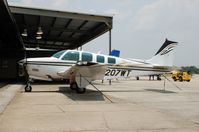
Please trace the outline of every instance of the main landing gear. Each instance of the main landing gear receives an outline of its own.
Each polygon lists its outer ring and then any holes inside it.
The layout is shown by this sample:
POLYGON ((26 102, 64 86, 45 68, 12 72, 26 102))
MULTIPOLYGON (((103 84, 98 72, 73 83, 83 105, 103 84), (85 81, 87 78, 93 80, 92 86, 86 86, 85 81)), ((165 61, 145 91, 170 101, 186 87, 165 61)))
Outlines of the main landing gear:
POLYGON ((76 90, 77 93, 82 94, 86 92, 86 88, 79 88, 76 82, 74 82, 70 84, 71 91, 72 90, 76 90))

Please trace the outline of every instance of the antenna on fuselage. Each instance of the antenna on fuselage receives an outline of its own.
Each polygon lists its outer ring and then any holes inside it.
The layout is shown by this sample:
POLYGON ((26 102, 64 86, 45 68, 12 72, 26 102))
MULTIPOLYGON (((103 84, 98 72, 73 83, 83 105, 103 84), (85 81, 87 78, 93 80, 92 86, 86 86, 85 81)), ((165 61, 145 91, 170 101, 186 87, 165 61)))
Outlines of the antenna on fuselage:
POLYGON ((83 50, 82 46, 81 46, 77 48, 78 51, 82 51, 83 50))
POLYGON ((101 50, 97 52, 97 54, 101 54, 101 50))

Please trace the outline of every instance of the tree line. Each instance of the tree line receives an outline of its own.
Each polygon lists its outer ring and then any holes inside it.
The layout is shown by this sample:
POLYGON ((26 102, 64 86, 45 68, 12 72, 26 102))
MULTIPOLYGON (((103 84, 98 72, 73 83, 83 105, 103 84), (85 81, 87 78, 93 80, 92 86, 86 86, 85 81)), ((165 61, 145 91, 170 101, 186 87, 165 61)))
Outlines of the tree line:
POLYGON ((193 74, 199 74, 199 68, 198 68, 195 66, 183 66, 181 67, 182 71, 188 71, 192 73, 193 74))

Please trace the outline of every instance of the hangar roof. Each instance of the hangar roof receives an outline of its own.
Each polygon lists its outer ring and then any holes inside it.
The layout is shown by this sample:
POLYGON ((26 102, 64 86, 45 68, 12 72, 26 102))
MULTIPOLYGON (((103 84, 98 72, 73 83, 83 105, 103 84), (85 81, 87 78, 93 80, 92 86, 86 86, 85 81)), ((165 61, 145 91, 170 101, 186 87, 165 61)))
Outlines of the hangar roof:
POLYGON ((62 11, 59 11, 43 9, 24 7, 14 6, 10 6, 11 13, 12 13, 16 22, 18 28, 21 34, 26 30, 28 35, 27 37, 21 37, 26 47, 33 48, 39 47, 49 49, 56 49, 60 50, 65 49, 73 49, 83 45, 108 31, 112 29, 112 16, 106 16, 90 14, 78 13, 62 11), (41 39, 35 39, 38 35, 37 32, 40 27, 43 33, 41 39))

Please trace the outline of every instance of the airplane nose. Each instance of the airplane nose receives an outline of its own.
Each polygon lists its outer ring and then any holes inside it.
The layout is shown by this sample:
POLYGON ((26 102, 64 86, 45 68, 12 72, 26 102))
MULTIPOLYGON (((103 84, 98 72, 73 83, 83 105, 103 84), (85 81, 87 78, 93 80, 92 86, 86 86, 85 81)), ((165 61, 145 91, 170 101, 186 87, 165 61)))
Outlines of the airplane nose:
POLYGON ((25 63, 25 59, 21 59, 23 60, 18 61, 18 64, 23 65, 25 63))

